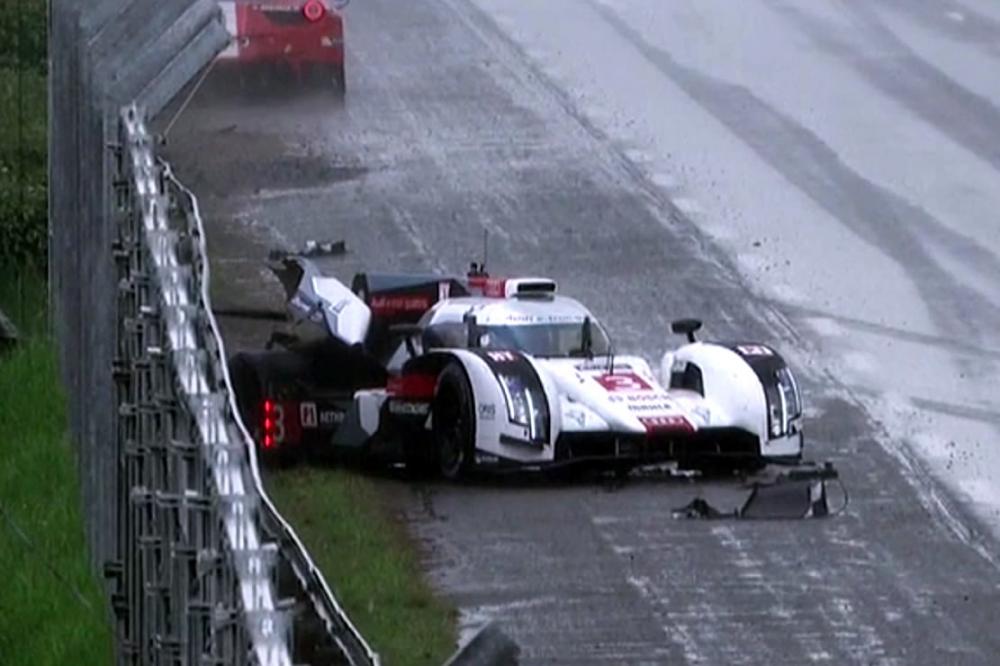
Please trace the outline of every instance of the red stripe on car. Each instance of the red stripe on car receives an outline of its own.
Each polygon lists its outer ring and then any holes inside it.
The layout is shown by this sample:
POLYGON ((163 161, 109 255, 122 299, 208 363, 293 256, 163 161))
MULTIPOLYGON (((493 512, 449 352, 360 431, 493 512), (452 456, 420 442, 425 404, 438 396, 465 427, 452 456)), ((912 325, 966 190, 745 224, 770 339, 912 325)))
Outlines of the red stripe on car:
POLYGON ((397 377, 390 378, 387 384, 387 392, 391 397, 412 400, 429 400, 433 398, 437 382, 437 376, 429 374, 407 374, 397 377))
POLYGON ((468 277, 468 284, 471 291, 478 291, 483 297, 499 297, 501 298, 506 296, 506 288, 507 278, 496 278, 481 276, 468 277))
POLYGON ((666 415, 664 416, 651 416, 639 417, 639 421, 643 424, 649 434, 668 432, 694 432, 695 428, 687 418, 682 415, 666 415))

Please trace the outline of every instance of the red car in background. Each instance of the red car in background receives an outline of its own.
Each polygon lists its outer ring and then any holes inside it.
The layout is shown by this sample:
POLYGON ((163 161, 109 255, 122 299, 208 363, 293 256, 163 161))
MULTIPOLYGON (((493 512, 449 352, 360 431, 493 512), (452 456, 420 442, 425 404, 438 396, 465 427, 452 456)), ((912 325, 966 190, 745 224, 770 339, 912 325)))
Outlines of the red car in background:
MULTIPOLYGON (((259 68, 267 72, 285 69, 299 80, 312 79, 331 83, 337 92, 343 93, 345 86, 343 18, 330 0, 220 0, 226 26, 233 38, 228 48, 219 55, 220 61, 236 63, 241 67, 241 72, 259 68)), ((337 6, 341 9, 346 3, 337 6)))

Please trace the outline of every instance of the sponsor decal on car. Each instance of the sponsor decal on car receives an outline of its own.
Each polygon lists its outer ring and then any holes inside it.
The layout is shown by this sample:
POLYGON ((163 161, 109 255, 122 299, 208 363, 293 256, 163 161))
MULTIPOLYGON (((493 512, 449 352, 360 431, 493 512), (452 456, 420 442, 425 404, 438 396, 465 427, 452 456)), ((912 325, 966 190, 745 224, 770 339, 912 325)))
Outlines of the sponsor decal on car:
POLYGON ((652 433, 666 431, 677 431, 692 432, 696 429, 683 415, 675 414, 676 415, 653 416, 639 417, 639 420, 646 429, 648 433, 652 433))
POLYGON ((496 405, 493 403, 483 403, 479 405, 479 419, 485 421, 491 421, 495 420, 496 410, 496 405))
MULTIPOLYGON (((598 370, 605 371, 608 369, 608 361, 585 361, 575 365, 574 368, 579 371, 594 371, 598 370)), ((615 369, 620 372, 625 371, 625 372, 632 371, 632 366, 627 363, 615 363, 615 369)))
POLYGON ((605 374, 596 376, 595 379, 605 390, 612 393, 623 392, 631 392, 650 391, 654 389, 650 384, 633 372, 619 373, 613 374, 605 374))
POLYGON ((469 278, 468 282, 470 290, 477 291, 484 297, 503 298, 506 294, 506 286, 507 280, 504 278, 493 278, 485 276, 477 276, 469 278))
POLYGON ((672 412, 677 411, 673 404, 668 401, 659 401, 648 403, 632 403, 627 405, 627 409, 632 412, 672 412))
POLYGON ((502 312, 491 316, 487 315, 481 319, 481 323, 488 325, 527 325, 556 324, 561 323, 565 324, 572 323, 582 325, 584 318, 576 314, 551 314, 543 315, 502 312))
POLYGON ((299 421, 302 428, 307 429, 327 428, 340 425, 345 419, 346 415, 343 410, 332 408, 322 408, 318 407, 317 403, 307 401, 299 404, 299 421))
POLYGON ((325 427, 342 424, 346 417, 346 412, 340 410, 328 409, 319 410, 319 420, 320 426, 325 427))
POLYGON ((678 412, 677 404, 665 393, 661 391, 647 391, 649 392, 613 394, 608 397, 609 402, 624 405, 630 412, 678 412))
POLYGON ((423 416, 428 414, 430 410, 430 403, 426 402, 417 402, 394 399, 389 402, 389 413, 396 415, 423 416))
POLYGON ((316 428, 318 425, 318 414, 316 404, 313 402, 304 402, 300 404, 300 420, 303 428, 316 428))
POLYGON ((401 313, 423 312, 431 307, 431 299, 428 295, 419 294, 393 295, 380 294, 372 296, 369 305, 375 315, 383 315, 401 313))

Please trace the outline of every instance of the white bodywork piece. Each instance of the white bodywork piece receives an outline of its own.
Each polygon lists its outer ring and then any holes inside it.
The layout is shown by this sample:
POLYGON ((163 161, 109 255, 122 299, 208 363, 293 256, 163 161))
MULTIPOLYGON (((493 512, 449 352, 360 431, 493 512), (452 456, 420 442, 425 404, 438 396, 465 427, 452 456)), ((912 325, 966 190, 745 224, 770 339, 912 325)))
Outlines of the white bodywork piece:
POLYGON ((312 277, 313 291, 323 304, 322 311, 329 330, 333 335, 349 344, 358 344, 364 342, 371 320, 371 312, 367 305, 342 283, 334 278, 326 277, 312 277))

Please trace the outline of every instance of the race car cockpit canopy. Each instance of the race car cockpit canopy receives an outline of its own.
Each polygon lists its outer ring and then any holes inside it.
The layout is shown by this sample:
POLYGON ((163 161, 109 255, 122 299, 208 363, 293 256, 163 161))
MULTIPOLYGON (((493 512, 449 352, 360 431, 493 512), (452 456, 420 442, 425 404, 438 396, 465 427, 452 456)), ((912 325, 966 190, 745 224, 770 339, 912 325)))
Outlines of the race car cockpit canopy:
POLYGON ((421 323, 427 333, 424 337, 424 348, 468 346, 490 349, 505 349, 522 351, 538 357, 599 356, 610 353, 610 340, 603 328, 586 308, 571 298, 547 295, 543 297, 517 297, 493 300, 476 297, 455 298, 438 304, 427 313, 421 323))

